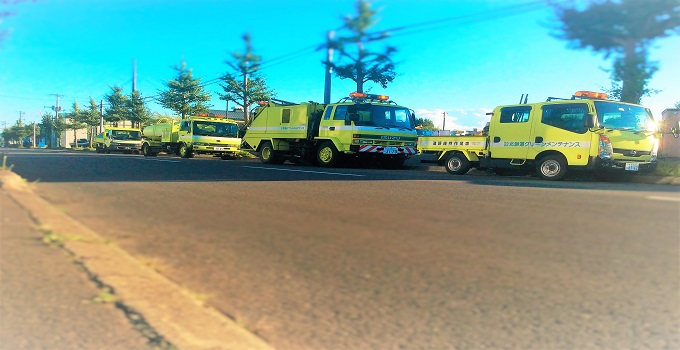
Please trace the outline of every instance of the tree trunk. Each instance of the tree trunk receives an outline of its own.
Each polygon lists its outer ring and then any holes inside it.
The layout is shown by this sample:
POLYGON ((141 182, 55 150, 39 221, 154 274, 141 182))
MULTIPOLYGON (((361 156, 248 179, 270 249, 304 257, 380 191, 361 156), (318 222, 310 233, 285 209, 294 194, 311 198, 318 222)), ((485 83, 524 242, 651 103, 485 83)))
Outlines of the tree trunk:
POLYGON ((622 84, 620 101, 625 102, 639 104, 645 88, 646 82, 645 76, 646 60, 645 54, 637 51, 635 44, 627 44, 624 49, 624 55, 619 64, 615 64, 616 70, 620 71, 615 73, 620 77, 622 84))

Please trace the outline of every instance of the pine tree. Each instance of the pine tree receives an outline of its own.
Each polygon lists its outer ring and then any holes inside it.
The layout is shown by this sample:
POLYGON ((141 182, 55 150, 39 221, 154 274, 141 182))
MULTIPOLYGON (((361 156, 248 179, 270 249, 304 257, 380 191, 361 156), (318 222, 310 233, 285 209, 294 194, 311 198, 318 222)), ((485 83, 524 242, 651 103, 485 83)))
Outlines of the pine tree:
POLYGON ((604 54, 606 58, 613 57, 614 61, 611 77, 613 81, 612 95, 625 102, 639 103, 642 97, 655 92, 647 86, 649 81, 658 68, 656 63, 648 60, 649 49, 654 40, 680 32, 680 3, 676 0, 648 0, 644 1, 634 0, 601 0, 592 2, 586 9, 578 9, 575 2, 569 5, 555 5, 556 14, 560 24, 556 29, 555 36, 568 41, 571 47, 578 49, 587 49, 604 54))
POLYGON ((207 108, 211 106, 207 104, 211 99, 210 94, 204 91, 199 78, 194 78, 192 70, 186 68, 186 63, 182 61, 181 66, 174 67, 177 73, 176 78, 167 82, 167 90, 158 90, 160 97, 156 100, 164 107, 172 110, 178 113, 183 120, 188 116, 207 112, 207 108))
POLYGON ((107 102, 108 106, 104 112, 104 120, 117 126, 119 122, 126 120, 129 114, 128 111, 128 97, 124 95, 122 91, 122 87, 118 86, 113 86, 115 87, 111 87, 112 92, 104 96, 104 100, 107 102))
POLYGON ((74 148, 77 146, 77 130, 84 128, 87 125, 82 121, 83 115, 83 111, 80 110, 78 103, 74 100, 72 107, 72 111, 67 115, 69 119, 68 123, 68 128, 73 131, 74 148))
POLYGON ((347 36, 340 37, 330 45, 339 52, 340 57, 338 63, 323 61, 326 65, 332 67, 335 75, 341 79, 349 79, 356 82, 356 92, 364 92, 364 84, 370 81, 378 84, 384 88, 396 78, 395 65, 390 56, 397 51, 394 47, 386 46, 382 52, 374 52, 367 49, 369 43, 385 40, 389 35, 385 32, 373 33, 366 32, 378 21, 373 17, 379 12, 370 9, 370 3, 364 0, 358 0, 356 4, 356 13, 355 17, 347 16, 344 20, 343 31, 348 32, 347 36))
POLYGON ((242 38, 245 42, 246 48, 244 53, 232 53, 232 61, 224 61, 236 74, 230 73, 226 73, 220 78, 224 83, 219 85, 224 89, 224 94, 220 94, 220 100, 233 101, 243 108, 245 121, 248 122, 250 118, 249 111, 250 106, 255 102, 267 100, 274 97, 273 90, 267 87, 265 78, 258 74, 261 58, 253 53, 249 34, 244 34, 242 38))
POLYGON ((88 127, 88 135, 89 147, 92 148, 93 144, 93 140, 94 134, 93 130, 100 124, 100 112, 99 107, 95 101, 91 96, 88 109, 81 113, 83 123, 85 123, 88 127))
POLYGON ((141 128, 143 124, 147 124, 151 119, 151 110, 147 107, 141 94, 139 91, 135 90, 131 94, 128 100, 128 115, 127 119, 131 121, 134 127, 135 125, 140 128, 141 128))

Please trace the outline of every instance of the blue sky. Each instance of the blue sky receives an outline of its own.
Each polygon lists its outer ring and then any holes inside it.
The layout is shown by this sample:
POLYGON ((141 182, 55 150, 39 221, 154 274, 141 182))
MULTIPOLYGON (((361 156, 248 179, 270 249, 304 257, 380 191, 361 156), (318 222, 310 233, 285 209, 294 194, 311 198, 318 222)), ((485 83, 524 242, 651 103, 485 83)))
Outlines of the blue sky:
MULTIPOLYGON (((0 4, 0 12, 11 11, 14 15, 3 19, 0 28, 8 34, 0 44, 0 123, 14 124, 22 111, 27 122, 37 121, 56 101, 54 94, 64 95, 59 102, 69 111, 74 101, 85 107, 91 97, 98 101, 115 85, 122 86, 127 94, 132 90, 132 61, 137 61, 137 89, 145 96, 155 96, 175 74, 173 67, 185 61, 196 77, 211 81, 229 70, 225 62, 233 52, 243 51, 242 34, 250 33, 255 53, 262 57, 263 74, 280 99, 296 102, 323 101, 324 51, 312 49, 324 43, 327 31, 341 27, 343 17, 354 13, 354 0, 231 1, 207 0, 184 1, 170 0, 36 0, 14 4, 0 4)), ((481 14, 468 21, 454 20, 429 26, 415 26, 411 31, 397 31, 386 43, 399 49, 395 56, 398 78, 385 89, 370 83, 371 92, 389 95, 396 102, 414 109, 418 116, 432 119, 440 128, 446 111, 446 129, 469 129, 483 126, 489 119, 484 113, 498 105, 517 103, 522 94, 529 94, 529 102, 544 101, 548 96, 569 97, 577 90, 601 90, 611 85, 607 71, 612 62, 590 51, 568 49, 567 43, 551 36, 549 27, 555 20, 548 6, 533 6, 513 13, 492 11, 524 4, 531 1, 473 0, 374 0, 371 7, 380 10, 376 31, 465 15, 481 14)), ((659 118, 662 111, 680 100, 680 37, 658 39, 650 53, 650 59, 658 62, 659 68, 649 86, 662 92, 641 101, 659 118)), ((354 91, 354 83, 333 78, 332 102, 354 91)), ((213 109, 225 109, 226 103, 218 98, 219 85, 207 85, 213 97, 213 109)), ((148 106, 155 112, 172 113, 153 103, 148 106)))

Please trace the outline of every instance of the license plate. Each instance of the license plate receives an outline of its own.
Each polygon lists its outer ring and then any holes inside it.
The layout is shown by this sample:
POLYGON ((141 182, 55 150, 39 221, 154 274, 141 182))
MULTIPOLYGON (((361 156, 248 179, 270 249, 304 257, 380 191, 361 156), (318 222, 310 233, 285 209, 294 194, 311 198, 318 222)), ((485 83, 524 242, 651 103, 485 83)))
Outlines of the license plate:
POLYGON ((625 170, 628 171, 638 171, 639 169, 639 164, 637 163, 626 163, 625 166, 625 170))
POLYGON ((381 153, 386 154, 398 154, 398 148, 394 147, 384 147, 383 152, 381 153))
POLYGON ((217 151, 222 151, 226 150, 226 147, 214 147, 214 150, 217 151))
POLYGON ((129 147, 125 147, 124 149, 128 150, 132 148, 129 147))

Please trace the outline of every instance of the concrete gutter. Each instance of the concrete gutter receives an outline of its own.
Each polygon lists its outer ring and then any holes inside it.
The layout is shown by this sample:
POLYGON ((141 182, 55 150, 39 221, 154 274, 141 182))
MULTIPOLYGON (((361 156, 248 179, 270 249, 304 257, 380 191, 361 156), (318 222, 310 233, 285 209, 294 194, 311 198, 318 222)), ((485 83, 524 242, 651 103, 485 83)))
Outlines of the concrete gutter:
POLYGON ((142 319, 148 326, 145 331, 151 330, 158 333, 177 349, 273 349, 264 340, 251 333, 223 314, 210 307, 205 306, 184 289, 141 263, 122 249, 52 206, 33 192, 28 184, 19 176, 7 170, 0 170, 0 186, 5 193, 24 208, 43 229, 49 231, 52 237, 58 237, 59 245, 71 255, 83 268, 89 279, 104 287, 114 295, 118 309, 123 310, 131 323, 142 319))

